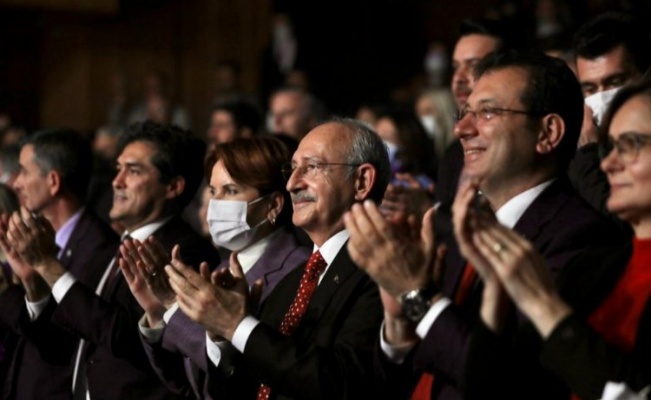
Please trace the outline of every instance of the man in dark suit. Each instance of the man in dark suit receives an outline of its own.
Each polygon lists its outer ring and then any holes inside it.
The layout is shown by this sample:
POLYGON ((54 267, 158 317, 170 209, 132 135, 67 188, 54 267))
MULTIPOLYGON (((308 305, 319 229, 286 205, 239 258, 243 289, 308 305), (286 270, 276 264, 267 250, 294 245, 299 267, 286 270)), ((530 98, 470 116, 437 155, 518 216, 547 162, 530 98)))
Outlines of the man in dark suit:
MULTIPOLYGON (((114 260, 103 267, 102 276, 95 288, 85 286, 73 275, 65 271, 53 255, 46 236, 30 215, 24 215, 25 222, 15 215, 10 222, 8 237, 20 254, 46 281, 57 304, 52 317, 54 323, 74 333, 80 339, 73 378, 73 398, 109 399, 126 398, 161 399, 174 397, 159 382, 151 368, 140 342, 137 326, 137 322, 143 311, 132 295, 114 260), (20 235, 16 232, 31 232, 27 235, 20 235)), ((194 194, 202 177, 204 145, 179 128, 146 122, 132 125, 120 140, 116 176, 113 182, 114 202, 110 213, 111 219, 125 227, 125 235, 142 241, 152 234, 168 251, 176 244, 182 246, 182 258, 193 266, 204 260, 216 266, 219 260, 215 249, 177 216, 194 194)))
POLYGON ((215 286, 175 261, 166 269, 182 310, 192 319, 203 325, 214 342, 208 343, 210 361, 208 381, 213 398, 251 399, 328 398, 348 399, 373 398, 372 357, 373 345, 381 319, 381 309, 376 285, 351 261, 345 246, 348 236, 341 216, 355 203, 369 199, 380 200, 390 177, 387 153, 379 137, 359 122, 347 119, 328 122, 313 129, 301 142, 287 171, 288 179, 287 188, 291 194, 294 211, 293 222, 310 236, 315 245, 313 254, 305 267, 295 269, 280 282, 254 316, 246 311, 248 289, 238 264, 232 262, 229 279, 213 279, 215 286))
MULTIPOLYGON (((101 277, 102 269, 89 267, 97 263, 108 263, 117 251, 118 237, 110 228, 84 207, 85 192, 90 178, 91 169, 90 146, 78 133, 70 130, 50 130, 38 132, 23 145, 20 154, 20 170, 14 184, 22 204, 32 212, 41 213, 52 225, 56 231, 55 241, 59 249, 57 256, 64 268, 79 278, 82 283, 89 286, 95 286, 101 277)), ((22 286, 13 286, 0 297, 0 320, 20 336, 14 350, 2 395, 2 399, 69 399, 72 382, 72 359, 76 342, 75 337, 62 330, 54 328, 48 323, 55 305, 50 296, 48 287, 33 270, 21 268, 17 263, 12 263, 15 274, 21 280, 22 286)))
MULTIPOLYGON (((583 115, 583 102, 580 87, 572 72, 562 61, 542 55, 510 52, 488 56, 477 68, 478 79, 465 107, 461 112, 455 131, 464 148, 466 176, 478 182, 481 194, 502 224, 515 229, 532 241, 546 258, 554 274, 561 271, 574 256, 590 247, 614 242, 613 233, 618 233, 594 210, 575 194, 564 175, 568 163, 574 153, 583 115)), ((468 346, 469 332, 477 319, 482 290, 473 268, 462 259, 453 238, 442 238, 448 249, 441 281, 432 283, 431 260, 436 259, 430 221, 426 220, 422 240, 402 239, 369 212, 355 210, 351 219, 349 249, 354 260, 363 266, 385 291, 385 324, 378 356, 379 375, 387 381, 408 383, 391 387, 398 397, 407 397, 416 380, 420 379, 416 392, 422 398, 456 399, 461 397, 460 391, 468 346), (434 372, 433 380, 420 378, 421 371, 434 372)), ((455 226, 464 235, 472 235, 471 227, 455 226)))

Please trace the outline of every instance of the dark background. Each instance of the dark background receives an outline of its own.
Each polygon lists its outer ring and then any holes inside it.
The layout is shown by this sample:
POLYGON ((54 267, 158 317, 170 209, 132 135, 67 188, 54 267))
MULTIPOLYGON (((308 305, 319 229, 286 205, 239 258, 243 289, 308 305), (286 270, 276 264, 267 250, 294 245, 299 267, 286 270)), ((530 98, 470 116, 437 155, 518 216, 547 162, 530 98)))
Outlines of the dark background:
MULTIPOLYGON (((363 102, 384 102, 390 98, 405 99, 422 84, 422 65, 428 43, 435 40, 447 45, 450 55, 461 19, 510 12, 509 24, 525 38, 531 35, 536 1, 443 0, 307 1, 219 0, 0 0, 0 112, 9 113, 16 124, 32 129, 44 127, 67 126, 88 132, 105 123, 111 90, 111 77, 118 72, 126 77, 128 98, 136 99, 141 89, 140 82, 147 71, 162 71, 169 77, 174 97, 190 111, 195 131, 203 131, 214 92, 213 66, 220 59, 236 59, 242 66, 242 77, 246 91, 257 93, 260 82, 261 55, 269 42, 271 18, 274 12, 286 12, 292 17, 299 44, 298 67, 309 75, 314 92, 336 113, 350 115, 363 102)), ((634 9, 639 15, 648 15, 649 1, 597 1, 577 0, 564 4, 574 25, 603 10, 621 8, 634 9)))

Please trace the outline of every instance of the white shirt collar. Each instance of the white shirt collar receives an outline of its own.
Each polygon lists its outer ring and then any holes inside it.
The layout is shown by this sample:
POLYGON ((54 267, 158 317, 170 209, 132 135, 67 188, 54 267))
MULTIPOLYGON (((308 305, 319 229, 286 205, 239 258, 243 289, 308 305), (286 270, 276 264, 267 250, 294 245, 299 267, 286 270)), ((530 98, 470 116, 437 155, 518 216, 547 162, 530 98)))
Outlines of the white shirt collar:
POLYGON ((252 245, 242 250, 238 253, 237 258, 245 274, 252 268, 254 264, 258 261, 269 245, 278 235, 281 229, 277 229, 269 235, 263 238, 252 245))
POLYGON ((136 239, 142 242, 150 236, 161 227, 172 219, 172 216, 164 219, 153 222, 140 227, 131 232, 126 230, 122 235, 122 239, 128 235, 133 239, 136 239))
POLYGON ((505 226, 512 229, 526 210, 533 202, 554 180, 554 179, 542 183, 519 194, 507 201, 495 214, 498 221, 505 226))
POLYGON ((319 248, 318 246, 314 245, 313 253, 318 250, 328 265, 329 266, 335 258, 345 243, 348 239, 350 235, 347 230, 342 230, 337 233, 331 237, 319 248))

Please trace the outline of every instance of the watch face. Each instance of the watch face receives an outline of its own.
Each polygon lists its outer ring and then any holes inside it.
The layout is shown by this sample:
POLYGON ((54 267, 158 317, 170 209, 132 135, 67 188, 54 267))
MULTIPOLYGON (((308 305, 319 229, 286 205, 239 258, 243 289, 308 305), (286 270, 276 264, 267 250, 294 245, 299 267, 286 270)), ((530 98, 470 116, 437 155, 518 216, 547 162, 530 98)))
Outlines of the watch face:
POLYGON ((419 322, 427 312, 429 309, 429 301, 421 296, 420 293, 410 295, 408 294, 403 300, 402 312, 405 318, 412 322, 419 322))

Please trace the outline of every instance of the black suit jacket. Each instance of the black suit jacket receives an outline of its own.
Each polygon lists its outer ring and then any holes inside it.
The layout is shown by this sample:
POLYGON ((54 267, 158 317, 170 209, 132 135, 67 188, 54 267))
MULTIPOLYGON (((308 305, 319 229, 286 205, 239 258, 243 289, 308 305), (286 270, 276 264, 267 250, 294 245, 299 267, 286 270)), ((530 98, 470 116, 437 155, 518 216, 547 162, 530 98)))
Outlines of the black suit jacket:
POLYGON ((544 343, 531 324, 527 323, 518 333, 517 341, 510 341, 489 331, 483 324, 479 324, 473 335, 467 374, 468 388, 484 388, 481 395, 476 390, 467 390, 468 398, 484 398, 487 393, 502 398, 521 398, 524 392, 532 399, 569 398, 571 391, 586 399, 601 398, 606 382, 625 382, 629 388, 638 391, 651 383, 651 301, 647 301, 639 326, 635 347, 631 354, 625 354, 605 342, 586 322, 587 317, 598 307, 615 286, 630 260, 632 247, 628 244, 615 247, 610 246, 584 254, 573 262, 559 277, 557 281, 561 295, 574 309, 574 313, 560 322, 544 343), (497 365, 494 360, 496 354, 500 355, 497 365), (526 357, 517 357, 525 351, 526 357))
MULTIPOLYGON (((537 197, 517 222, 514 229, 533 243, 537 249, 545 258, 554 276, 564 269, 573 258, 585 251, 623 241, 620 231, 576 194, 566 178, 558 178, 537 197)), ((381 353, 378 357, 380 376, 395 383, 395 387, 401 387, 399 383, 390 379, 392 374, 403 377, 409 375, 413 378, 407 383, 413 386, 422 371, 434 372, 436 377, 431 396, 438 399, 460 399, 465 376, 467 358, 473 326, 477 323, 481 301, 482 284, 478 284, 473 288, 464 306, 450 305, 439 315, 407 364, 402 370, 396 372, 395 366, 391 366, 381 353), (411 364, 415 370, 410 374, 404 371, 411 364), (383 367, 390 370, 382 375, 383 367)), ((442 290, 448 298, 453 299, 462 276, 466 263, 461 257, 453 240, 449 240, 445 271, 443 275, 442 290)), ((512 323, 515 327, 521 325, 522 319, 518 316, 512 323)), ((410 390, 404 387, 400 395, 407 396, 410 390)))
MULTIPOLYGON (((11 288, 0 297, 0 320, 11 327, 19 336, 11 361, 3 391, 3 399, 69 399, 72 385, 72 358, 76 348, 77 341, 73 335, 53 325, 49 321, 56 305, 52 299, 36 321, 31 322, 25 305, 25 293, 21 287, 16 286, 11 288)), ((108 264, 117 250, 118 236, 91 211, 86 210, 82 214, 62 253, 61 262, 83 284, 89 287, 96 286, 102 275, 103 269, 96 266, 108 264)))
MULTIPOLYGON (((93 400, 110 399, 159 399, 174 398, 159 381, 151 367, 140 341, 137 321, 144 314, 120 273, 107 287, 101 297, 95 294, 95 288, 89 288, 78 282, 71 287, 59 304, 55 311, 52 319, 55 323, 68 330, 86 341, 83 355, 86 371, 89 391, 93 400)), ((153 236, 157 238, 169 252, 175 243, 181 245, 181 257, 188 264, 197 267, 201 261, 206 261, 213 265, 217 265, 219 261, 216 249, 177 216, 156 231, 153 236)))
POLYGON ((344 246, 333 261, 316 290, 301 323, 289 338, 279 332, 280 323, 295 297, 304 268, 294 270, 278 284, 261 308, 260 321, 248 339, 244 353, 235 360, 234 373, 230 376, 210 364, 208 381, 213 398, 224 399, 255 399, 261 381, 271 386, 272 398, 283 399, 348 399, 377 398, 373 392, 375 387, 372 376, 372 351, 382 318, 382 310, 377 288, 367 275, 356 268, 344 246))

